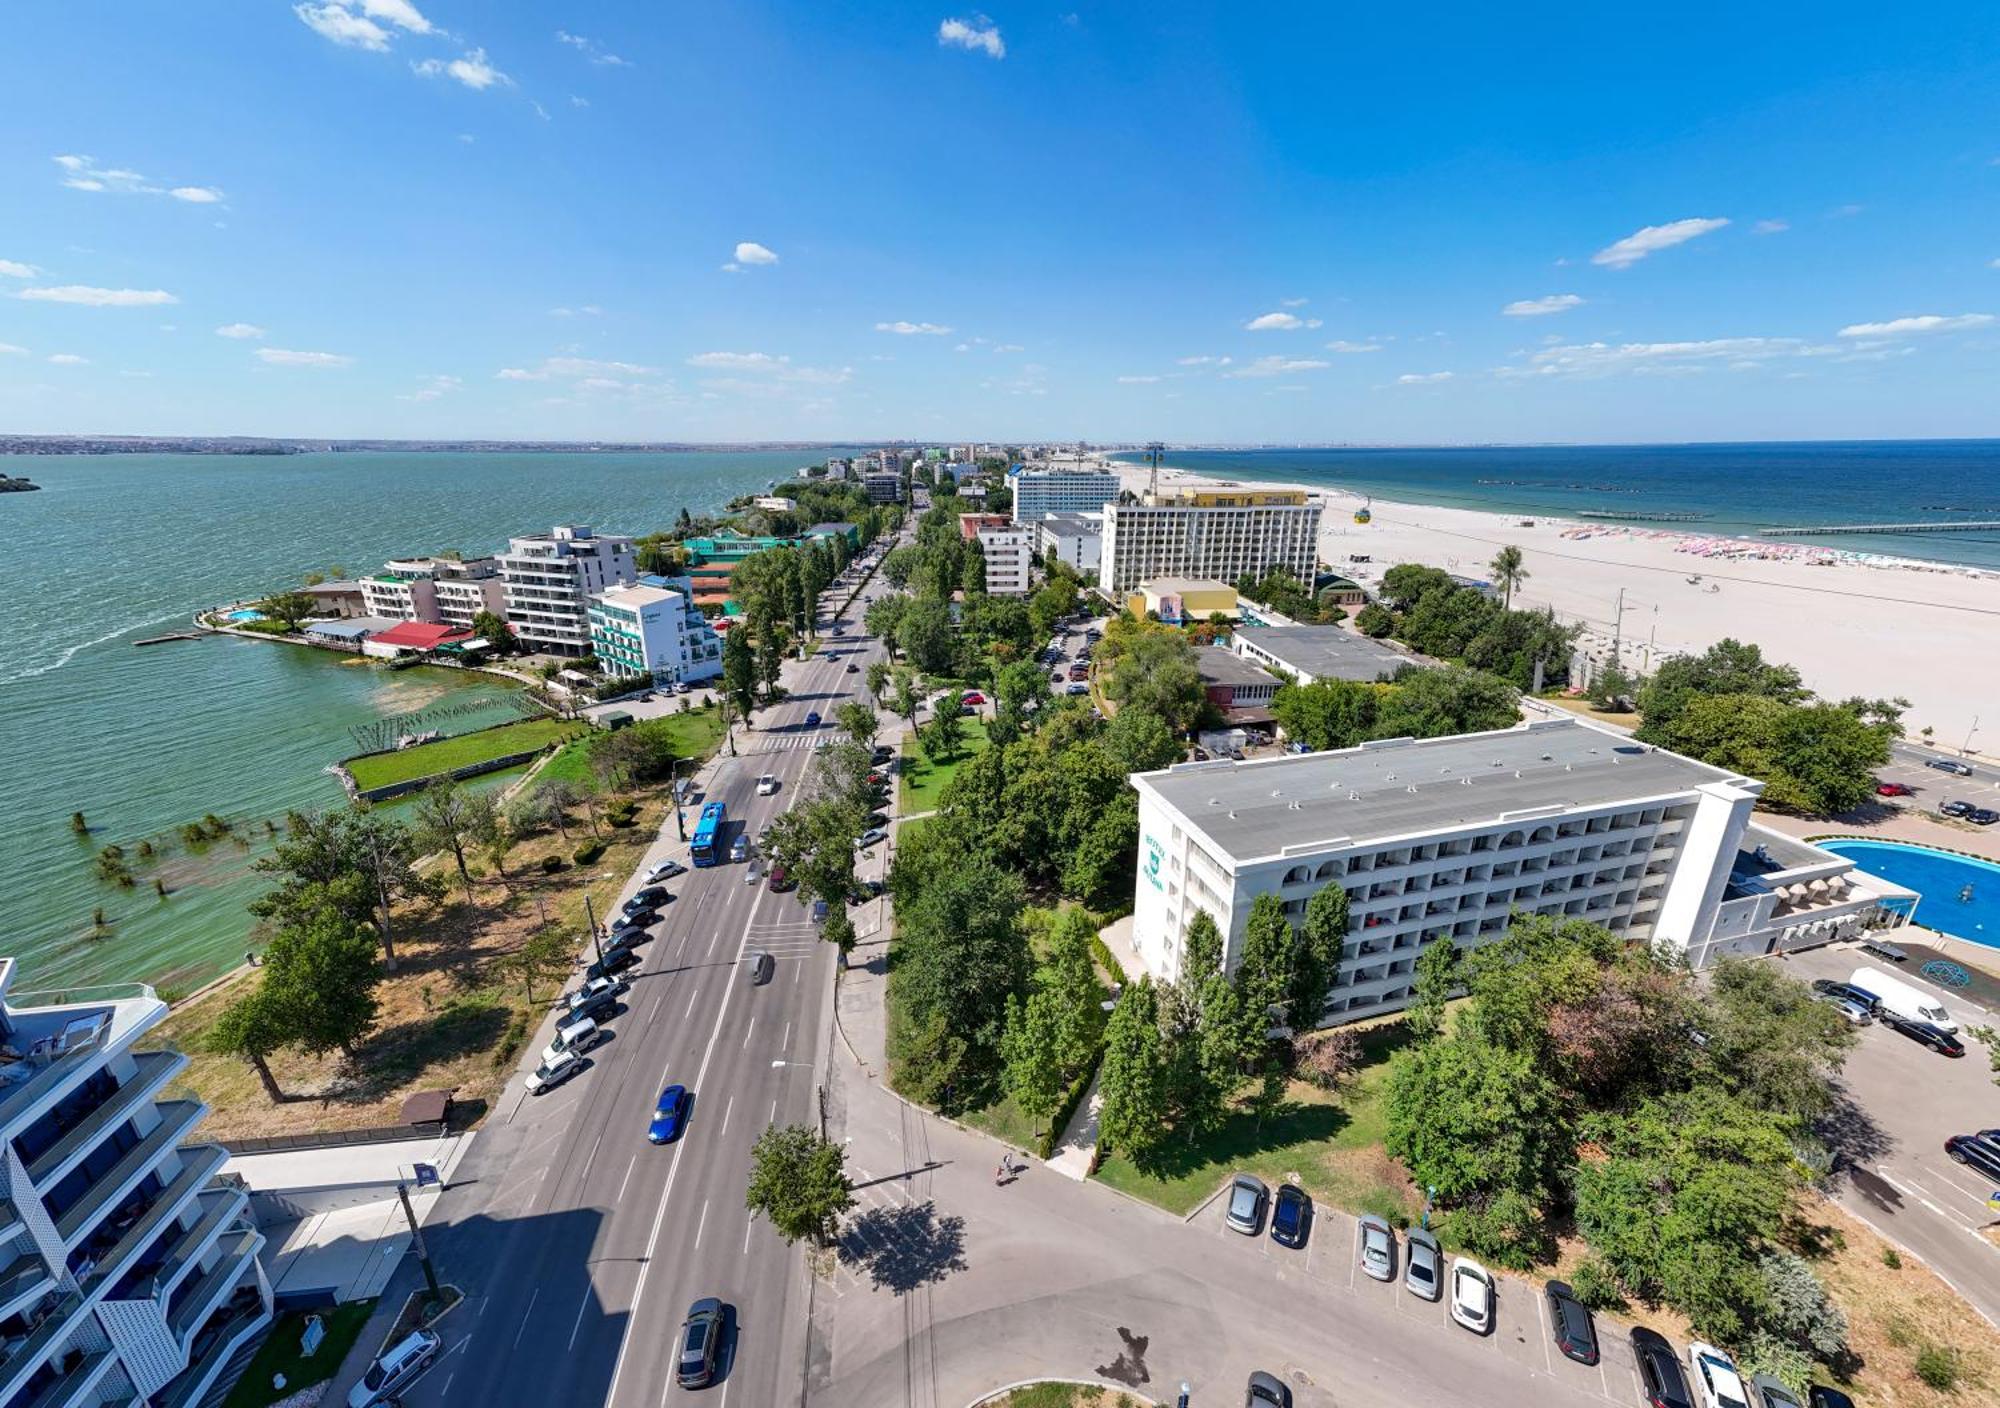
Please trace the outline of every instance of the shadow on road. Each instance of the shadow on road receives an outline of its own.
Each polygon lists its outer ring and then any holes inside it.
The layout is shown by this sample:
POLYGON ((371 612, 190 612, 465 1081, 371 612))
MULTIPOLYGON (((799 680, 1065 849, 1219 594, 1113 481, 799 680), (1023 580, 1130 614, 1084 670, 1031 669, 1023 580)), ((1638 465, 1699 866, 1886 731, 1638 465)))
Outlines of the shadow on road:
POLYGON ((957 1216, 939 1217, 932 1202, 910 1206, 874 1208, 852 1221, 843 1229, 838 1245, 840 1261, 858 1270, 865 1270, 874 1285, 901 1294, 940 1281, 967 1266, 963 1256, 964 1220, 957 1216))
POLYGON ((1832 1157, 1834 1169, 1858 1172, 1859 1165, 1876 1161, 1889 1151, 1895 1142, 1870 1113, 1857 1104, 1847 1092, 1842 1091, 1834 1108, 1820 1125, 1819 1131, 1832 1157))

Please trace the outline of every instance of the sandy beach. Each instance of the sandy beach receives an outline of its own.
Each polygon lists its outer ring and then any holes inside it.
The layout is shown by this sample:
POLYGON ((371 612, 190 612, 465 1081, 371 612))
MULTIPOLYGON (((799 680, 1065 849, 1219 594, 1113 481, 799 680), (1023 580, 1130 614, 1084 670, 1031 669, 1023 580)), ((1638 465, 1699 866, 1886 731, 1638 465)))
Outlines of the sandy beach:
MULTIPOLYGON (((1800 544, 1724 538, 1676 528, 1647 528, 1371 500, 1369 524, 1353 522, 1363 497, 1321 486, 1289 483, 1325 505, 1320 538, 1322 561, 1370 585, 1398 562, 1419 562, 1482 579, 1497 548, 1510 543, 1522 548, 1530 578, 1514 598, 1516 606, 1546 607, 1602 636, 1612 635, 1623 590, 1622 640, 1628 668, 1644 670, 1651 660, 1703 649, 1728 636, 1758 644, 1768 657, 1798 666, 1808 686, 1827 698, 1901 696, 1911 702, 1905 721, 1911 738, 1930 725, 1938 745, 1956 748, 1972 732, 1973 751, 2000 750, 2000 705, 1988 707, 1987 696, 2000 697, 2000 573, 1850 553, 1800 544)), ((1253 482, 1196 475, 1161 467, 1161 488, 1253 482)), ((1112 465, 1134 492, 1144 492, 1149 472, 1144 465, 1112 465)))

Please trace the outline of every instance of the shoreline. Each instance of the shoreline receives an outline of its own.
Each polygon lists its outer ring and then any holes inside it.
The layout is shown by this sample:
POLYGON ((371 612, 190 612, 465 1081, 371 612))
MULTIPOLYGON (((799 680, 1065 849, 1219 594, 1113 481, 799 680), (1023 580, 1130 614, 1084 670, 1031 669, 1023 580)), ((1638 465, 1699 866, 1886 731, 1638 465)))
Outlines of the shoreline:
MULTIPOLYGON (((2000 698, 2000 662, 1990 645, 2000 627, 2000 570, 1703 532, 1692 526, 1640 526, 1546 515, 1408 503, 1321 484, 1202 473, 1161 463, 1161 488, 1249 486, 1298 490, 1325 507, 1318 535, 1324 565, 1373 587, 1388 567, 1412 561, 1481 579, 1501 546, 1520 546, 1530 575, 1515 597, 1516 606, 1549 610, 1607 644, 1616 635, 1627 668, 1647 673, 1670 654, 1699 653, 1727 636, 1755 644, 1771 659, 1798 667, 1807 687, 1826 698, 1907 697, 1906 728, 1913 738, 1928 724, 1945 746, 1979 739, 1981 698, 2000 698), (1352 514, 1366 504, 1373 521, 1357 525, 1352 514)), ((1125 489, 1143 493, 1151 470, 1146 465, 1106 459, 1125 489)), ((1989 710, 2000 729, 2000 705, 1989 710)))

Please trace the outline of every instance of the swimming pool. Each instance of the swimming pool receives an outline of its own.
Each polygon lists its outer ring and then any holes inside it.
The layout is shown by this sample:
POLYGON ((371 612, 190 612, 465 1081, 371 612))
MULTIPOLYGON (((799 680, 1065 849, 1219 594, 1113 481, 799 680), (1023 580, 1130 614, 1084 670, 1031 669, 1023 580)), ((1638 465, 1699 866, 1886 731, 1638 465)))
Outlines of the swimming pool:
POLYGON ((1923 898, 1915 913, 1918 924, 1975 943, 2000 949, 2000 864, 1906 843, 1865 840, 1832 840, 1814 843, 1820 848, 1853 859, 1863 869, 1918 892, 1923 898))
POLYGON ((264 613, 254 609, 239 609, 227 613, 225 619, 235 622, 244 622, 264 620, 264 613))

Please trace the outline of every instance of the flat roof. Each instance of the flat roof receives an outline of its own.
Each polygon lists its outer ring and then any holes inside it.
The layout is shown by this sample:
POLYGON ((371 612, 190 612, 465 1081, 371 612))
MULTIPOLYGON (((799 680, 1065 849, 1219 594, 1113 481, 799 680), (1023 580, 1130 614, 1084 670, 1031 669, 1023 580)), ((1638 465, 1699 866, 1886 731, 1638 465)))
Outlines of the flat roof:
POLYGON ((1165 577, 1142 581, 1135 590, 1153 595, 1184 594, 1192 592, 1227 591, 1234 593, 1234 587, 1229 583, 1216 579, 1200 579, 1165 577))
POLYGON ((1259 666, 1222 647, 1203 646, 1196 649, 1198 673, 1204 682, 1221 685, 1275 685, 1281 683, 1278 678, 1259 666))
POLYGON ((1269 653, 1287 668, 1299 674, 1359 682, 1372 682, 1385 673, 1392 675, 1404 666, 1430 664, 1426 658, 1399 650, 1336 625, 1267 626, 1243 631, 1242 638, 1246 643, 1269 653))
POLYGON ((598 595, 597 601, 615 606, 638 607, 659 604, 680 598, 679 592, 647 585, 629 585, 608 589, 598 595))
POLYGON ((1499 731, 1422 740, 1388 740, 1347 750, 1253 760, 1192 763, 1133 776, 1134 786, 1157 797, 1231 859, 1240 863, 1339 842, 1359 844, 1395 837, 1501 822, 1516 813, 1546 814, 1684 793, 1709 783, 1762 787, 1748 779, 1574 720, 1549 720, 1499 731))
POLYGON ((1052 512, 1032 521, 1032 525, 1055 536, 1065 538, 1099 537, 1102 533, 1102 515, 1090 515, 1074 512, 1052 512))

